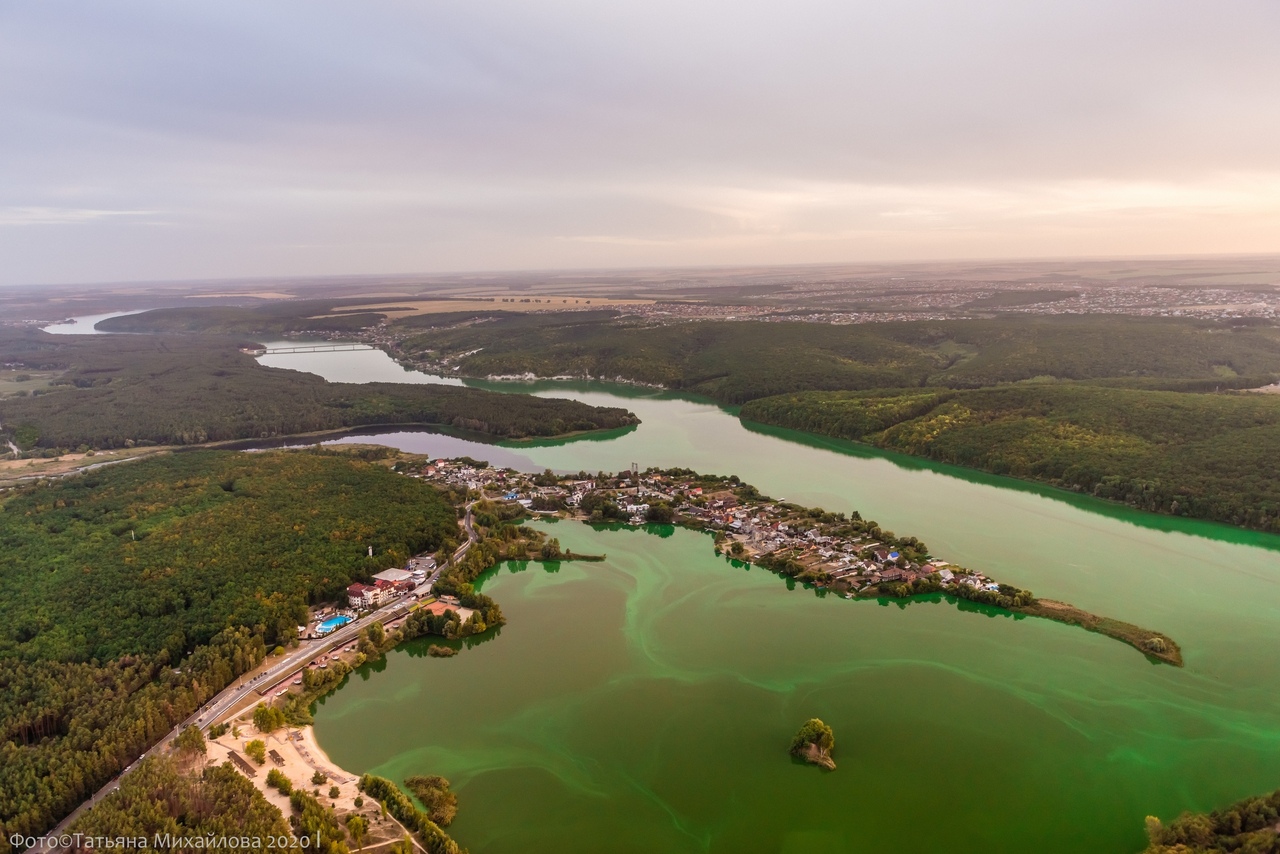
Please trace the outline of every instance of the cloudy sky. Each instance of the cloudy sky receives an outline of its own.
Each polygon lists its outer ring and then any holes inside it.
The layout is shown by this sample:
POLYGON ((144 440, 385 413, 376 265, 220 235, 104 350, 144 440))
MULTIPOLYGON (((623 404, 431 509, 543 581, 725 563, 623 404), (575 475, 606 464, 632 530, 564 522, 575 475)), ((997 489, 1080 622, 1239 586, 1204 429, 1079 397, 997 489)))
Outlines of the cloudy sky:
POLYGON ((956 258, 1280 252, 1280 0, 787 0, 781 3, 746 0, 353 0, 181 1, 0 0, 0 284, 319 274, 956 258))

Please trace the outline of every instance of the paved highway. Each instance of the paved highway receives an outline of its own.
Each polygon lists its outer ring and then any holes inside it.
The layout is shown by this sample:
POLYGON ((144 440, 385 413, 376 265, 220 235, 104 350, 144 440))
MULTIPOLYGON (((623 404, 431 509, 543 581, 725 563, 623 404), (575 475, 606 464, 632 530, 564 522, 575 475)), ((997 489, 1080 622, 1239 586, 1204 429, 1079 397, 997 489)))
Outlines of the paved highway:
MULTIPOLYGON (((414 601, 413 596, 405 596, 318 639, 301 641, 299 647, 274 663, 264 672, 246 680, 238 680, 210 700, 131 764, 63 820, 48 836, 61 836, 74 819, 118 786, 119 777, 133 769, 141 760, 162 751, 167 743, 188 725, 196 725, 204 729, 241 702, 249 695, 265 685, 270 686, 291 676, 308 662, 329 651, 355 640, 364 627, 376 621, 388 622, 407 613, 414 601)), ((427 588, 434 584, 443 570, 463 559, 478 536, 473 527, 473 502, 467 504, 463 521, 467 539, 444 564, 438 567, 415 591, 427 588)))

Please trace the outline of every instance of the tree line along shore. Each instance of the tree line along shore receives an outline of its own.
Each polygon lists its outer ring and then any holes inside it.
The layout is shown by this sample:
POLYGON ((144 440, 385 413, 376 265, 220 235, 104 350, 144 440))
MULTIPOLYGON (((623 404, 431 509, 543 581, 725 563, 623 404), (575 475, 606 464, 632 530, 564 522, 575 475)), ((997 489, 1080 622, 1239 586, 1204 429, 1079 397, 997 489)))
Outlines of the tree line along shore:
MULTIPOLYGON (((692 392, 740 409, 744 422, 799 430, 1060 488, 1152 511, 1280 533, 1280 396, 1247 393, 1280 382, 1280 328, 1258 318, 1204 319, 1110 315, 998 315, 982 319, 901 321, 847 325, 795 321, 785 313, 762 320, 718 321, 637 317, 611 310, 523 314, 493 310, 400 316, 360 310, 358 300, 283 301, 252 308, 210 307, 156 310, 103 321, 104 329, 192 339, 231 341, 258 334, 354 338, 382 347, 407 367, 467 376, 577 377, 616 380, 692 392)), ((213 382, 207 406, 176 398, 201 416, 179 425, 167 414, 133 440, 183 443, 383 423, 427 423, 509 437, 547 436, 591 429, 619 429, 635 423, 628 413, 576 410, 565 401, 531 404, 527 395, 511 395, 499 406, 460 391, 404 392, 399 386, 363 394, 332 384, 300 394, 278 389, 264 374, 235 380, 248 402, 235 400, 213 382)), ((0 406, 0 422, 41 448, 101 447, 128 439, 130 419, 111 417, 116 395, 82 395, 85 416, 107 407, 101 428, 91 436, 72 419, 31 403, 0 406)), ((60 378, 91 389, 111 376, 94 370, 60 378)), ((149 392, 135 389, 122 396, 140 407, 164 403, 149 392)))
POLYGON ((15 445, 24 456, 47 457, 79 451, 261 439, 372 425, 421 425, 507 439, 548 437, 631 427, 639 420, 625 409, 593 406, 570 400, 511 395, 453 386, 398 383, 331 383, 313 374, 265 367, 240 349, 244 341, 215 336, 55 336, 33 330, 0 330, 0 365, 49 373, 49 385, 0 397, 0 438, 15 445))
POLYGON ((1280 381, 1280 330, 1268 322, 1242 318, 1221 321, 1100 315, 1012 316, 950 321, 903 321, 842 325, 788 321, 654 321, 607 312, 571 314, 502 315, 437 320, 429 329, 398 321, 365 331, 365 339, 384 347, 406 366, 476 377, 566 377, 628 381, 694 393, 740 409, 742 420, 855 441, 918 457, 1046 484, 1147 510, 1280 533, 1280 396, 1248 392, 1280 381))

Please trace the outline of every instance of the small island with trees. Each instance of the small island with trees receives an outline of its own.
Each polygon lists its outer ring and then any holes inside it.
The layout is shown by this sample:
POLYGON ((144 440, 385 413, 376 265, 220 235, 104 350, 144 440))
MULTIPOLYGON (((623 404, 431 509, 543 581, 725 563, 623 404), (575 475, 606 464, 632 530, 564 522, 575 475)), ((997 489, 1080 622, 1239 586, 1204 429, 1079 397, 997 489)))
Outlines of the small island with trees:
POLYGON ((831 756, 835 742, 833 730, 820 719, 812 718, 805 722, 793 738, 789 750, 792 755, 812 764, 831 770, 836 770, 836 765, 831 756))

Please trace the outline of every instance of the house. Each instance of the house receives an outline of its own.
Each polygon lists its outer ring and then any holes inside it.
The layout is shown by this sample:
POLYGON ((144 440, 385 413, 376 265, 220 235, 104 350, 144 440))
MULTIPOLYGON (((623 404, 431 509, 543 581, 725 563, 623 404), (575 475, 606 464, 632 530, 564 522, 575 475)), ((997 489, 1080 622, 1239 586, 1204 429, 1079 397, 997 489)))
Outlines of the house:
POLYGON ((348 602, 351 608, 357 610, 366 610, 373 607, 372 600, 377 591, 375 587, 356 582, 348 586, 347 591, 348 602))
POLYGON ((413 590, 416 585, 411 577, 405 580, 391 581, 384 578, 377 578, 374 585, 378 604, 382 604, 413 590))

